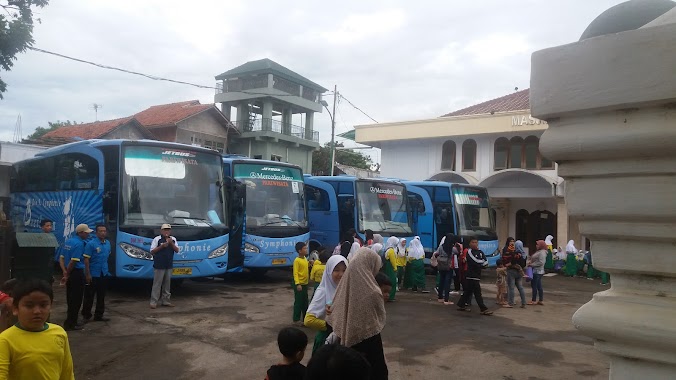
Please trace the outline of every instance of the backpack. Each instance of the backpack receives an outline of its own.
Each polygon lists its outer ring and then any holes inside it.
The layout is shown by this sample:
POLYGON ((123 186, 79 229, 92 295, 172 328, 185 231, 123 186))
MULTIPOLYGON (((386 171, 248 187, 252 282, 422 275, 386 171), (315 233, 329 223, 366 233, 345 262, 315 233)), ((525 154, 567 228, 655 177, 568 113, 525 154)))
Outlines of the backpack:
POLYGON ((450 270, 451 257, 443 248, 439 250, 439 254, 437 257, 437 269, 441 271, 446 271, 450 270))

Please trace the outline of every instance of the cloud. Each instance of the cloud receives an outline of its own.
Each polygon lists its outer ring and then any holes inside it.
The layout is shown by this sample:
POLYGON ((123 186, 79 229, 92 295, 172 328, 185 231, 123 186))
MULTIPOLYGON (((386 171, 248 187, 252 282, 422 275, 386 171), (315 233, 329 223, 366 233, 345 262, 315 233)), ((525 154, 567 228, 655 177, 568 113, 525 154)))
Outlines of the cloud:
MULTIPOLYGON (((400 0, 321 2, 306 0, 287 2, 269 2, 198 0, 189 3, 172 0, 62 0, 52 2, 39 13, 43 23, 35 26, 36 47, 113 66, 200 84, 214 85, 214 76, 248 61, 267 57, 332 90, 336 83, 340 92, 356 105, 380 122, 430 118, 512 92, 514 87, 527 88, 530 80, 530 54, 536 50, 575 41, 590 22, 603 11, 623 0, 562 0, 540 1, 529 0, 468 2, 432 0, 423 3, 400 0)), ((35 52, 28 52, 19 56, 12 71, 0 73, 10 87, 0 103, 0 139, 11 139, 17 115, 22 114, 24 137, 35 128, 57 120, 94 121, 93 103, 104 104, 98 119, 110 119, 135 113, 152 105, 192 99, 213 103, 214 90, 160 82, 94 67, 35 52)), ((345 102, 340 102, 337 128, 340 132, 372 121, 345 102)), ((330 140, 330 117, 324 112, 315 116, 315 125, 323 142, 330 140)))
POLYGON ((347 16, 338 28, 324 32, 320 35, 328 42, 334 44, 347 45, 384 36, 400 28, 405 24, 406 14, 402 9, 389 9, 391 10, 378 11, 371 13, 355 14, 351 14, 347 16))

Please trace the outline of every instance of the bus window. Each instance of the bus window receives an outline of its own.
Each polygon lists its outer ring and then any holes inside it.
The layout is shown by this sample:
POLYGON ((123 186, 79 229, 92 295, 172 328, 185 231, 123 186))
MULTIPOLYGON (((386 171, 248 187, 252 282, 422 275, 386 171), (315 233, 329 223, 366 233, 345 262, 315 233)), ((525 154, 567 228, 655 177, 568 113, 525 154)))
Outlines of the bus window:
POLYGON ((57 162, 56 177, 57 190, 85 190, 96 189, 98 185, 98 162, 93 158, 83 154, 74 153, 70 154, 66 154, 58 158, 57 162))
POLYGON ((329 211, 330 207, 329 196, 327 192, 322 189, 307 185, 305 187, 306 198, 308 202, 308 211, 329 211))
POLYGON ((353 183, 351 182, 339 182, 338 185, 338 194, 341 195, 354 195, 354 190, 353 183))

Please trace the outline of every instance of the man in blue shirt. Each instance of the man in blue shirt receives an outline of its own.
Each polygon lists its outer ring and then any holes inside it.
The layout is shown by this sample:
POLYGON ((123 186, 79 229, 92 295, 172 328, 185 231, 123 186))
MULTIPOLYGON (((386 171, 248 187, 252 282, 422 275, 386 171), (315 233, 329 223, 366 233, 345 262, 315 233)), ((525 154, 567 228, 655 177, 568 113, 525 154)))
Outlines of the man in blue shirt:
POLYGON ((82 305, 85 283, 83 256, 86 244, 90 233, 93 232, 86 224, 80 224, 75 229, 76 235, 65 242, 62 251, 61 256, 66 264, 63 280, 66 284, 67 290, 66 296, 67 300, 67 317, 63 326, 65 330, 81 330, 82 326, 77 323, 78 313, 82 305))
POLYGON ((107 237, 107 230, 106 226, 98 224, 95 228, 96 238, 89 241, 85 247, 84 252, 85 279, 86 281, 82 311, 82 315, 85 321, 92 320, 92 314, 91 310, 94 302, 94 296, 96 296, 96 306, 93 321, 109 321, 110 319, 104 316, 105 298, 109 273, 108 268, 108 259, 111 251, 111 247, 107 237))

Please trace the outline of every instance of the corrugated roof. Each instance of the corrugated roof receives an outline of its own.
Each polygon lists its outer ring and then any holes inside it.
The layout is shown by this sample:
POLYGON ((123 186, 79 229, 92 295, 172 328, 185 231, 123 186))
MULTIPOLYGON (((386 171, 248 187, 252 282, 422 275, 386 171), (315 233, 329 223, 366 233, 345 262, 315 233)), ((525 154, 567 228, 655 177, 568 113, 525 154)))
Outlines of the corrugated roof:
POLYGON ((267 58, 259 60, 250 61, 223 73, 215 77, 218 80, 231 78, 246 74, 272 73, 277 74, 287 79, 323 92, 329 91, 327 89, 312 81, 277 63, 267 58))
POLYGON ((202 104, 196 100, 152 106, 145 110, 138 113, 134 116, 142 125, 149 129, 174 125, 179 122, 189 117, 207 110, 215 106, 212 104, 202 104))
POLYGON ((497 113, 504 112, 525 110, 530 109, 529 98, 529 89, 525 89, 517 92, 494 99, 452 112, 444 115, 441 117, 460 116, 497 113))
POLYGON ((64 126, 49 132, 42 136, 41 139, 70 139, 78 137, 84 139, 93 139, 98 138, 125 124, 133 118, 131 117, 122 118, 91 123, 68 126, 64 126))

